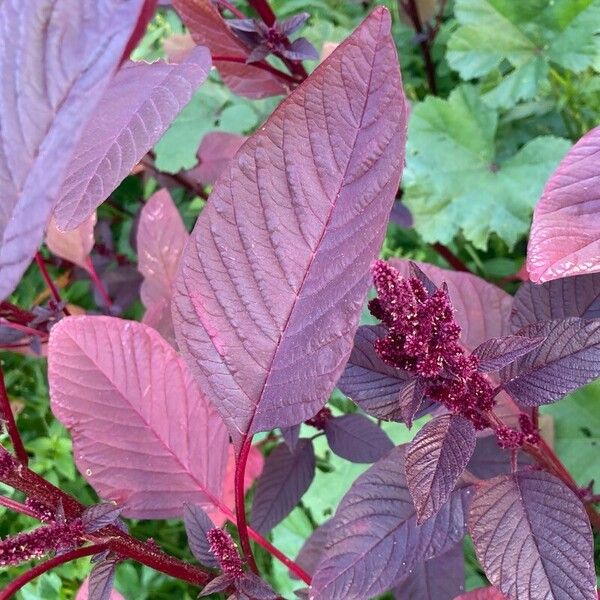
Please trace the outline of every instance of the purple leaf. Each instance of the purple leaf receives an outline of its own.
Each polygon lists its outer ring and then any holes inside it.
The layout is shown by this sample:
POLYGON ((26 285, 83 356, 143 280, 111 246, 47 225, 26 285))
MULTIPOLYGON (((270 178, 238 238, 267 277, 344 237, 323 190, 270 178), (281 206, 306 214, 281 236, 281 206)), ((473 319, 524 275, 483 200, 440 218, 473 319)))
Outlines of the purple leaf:
POLYGON ((442 415, 427 423, 417 434, 408 447, 406 454, 406 479, 417 512, 417 523, 421 524, 439 511, 449 498, 474 451, 476 440, 476 431, 471 422, 457 415, 442 415))
POLYGON ((584 508, 578 497, 559 480, 548 473, 540 471, 523 471, 513 475, 501 476, 486 482, 478 488, 471 504, 468 528, 473 540, 478 558, 490 582, 497 587, 512 600, 524 598, 552 598, 558 600, 597 600, 596 594, 592 531, 584 508))
POLYGON ((286 428, 282 428, 281 431, 282 436, 286 444, 291 452, 294 452, 297 446, 299 439, 301 424, 299 424, 286 428))
POLYGON ((413 503, 405 481, 404 446, 396 448, 357 479, 341 502, 333 519, 325 550, 312 581, 311 596, 314 600, 363 600, 384 592, 404 580, 418 564, 445 552, 463 538, 468 489, 455 490, 448 502, 435 517, 418 527, 413 503))
POLYGON ((462 544, 457 544, 445 553, 430 560, 425 561, 416 567, 411 575, 394 589, 394 595, 397 600, 452 600, 464 590, 465 577, 464 572, 465 568, 462 544))
POLYGON ((203 597, 208 596, 212 594, 221 592, 225 590, 234 583, 234 578, 229 574, 222 574, 213 579, 209 583, 204 586, 199 595, 199 597, 203 597))
POLYGON ((330 449, 341 458, 357 463, 374 463, 390 451, 394 446, 387 434, 371 420, 361 414, 349 414, 327 420, 325 428, 326 436, 330 449))
POLYGON ((240 600, 276 600, 281 597, 274 592, 270 585, 252 572, 246 572, 242 578, 236 582, 236 587, 240 600))
POLYGON ((499 338, 490 338, 474 350, 473 354, 479 358, 479 370, 483 372, 497 371, 509 365, 522 356, 527 354, 536 348, 544 341, 543 337, 532 338, 518 335, 513 335, 499 338))
POLYGON ((412 227, 414 222, 413 217, 408 208, 400 201, 396 201, 393 206, 392 210, 390 214, 390 221, 402 228, 408 228, 412 227))
POLYGON ((94 564, 89 576, 83 583, 79 589, 75 600, 124 600, 123 596, 113 589, 113 585, 117 563, 117 560, 113 558, 104 558, 94 564))
POLYGON ((506 596, 505 596, 499 591, 493 587, 486 587, 484 588, 479 588, 456 597, 455 600, 507 600, 506 596))
POLYGON ((173 518, 181 516, 184 502, 198 503, 210 510, 221 493, 228 452, 228 436, 222 421, 198 387, 182 359, 155 331, 142 324, 109 317, 76 316, 63 319, 51 331, 49 350, 49 379, 52 411, 72 433, 75 461, 81 473, 101 497, 112 500, 123 507, 123 515, 134 518, 173 518))
POLYGON ((600 271, 600 221, 597 208, 600 197, 600 169, 598 165, 598 157, 600 150, 600 127, 596 127, 579 140, 562 161, 547 183, 541 198, 535 208, 528 249, 527 266, 531 280, 535 282, 543 282, 568 276, 600 271))
MULTIPOLYGON (((173 5, 190 31, 195 42, 200 45, 208 47, 213 56, 226 56, 245 60, 251 51, 234 34, 230 29, 211 0, 173 0, 173 5)), ((238 63, 219 60, 214 61, 224 82, 234 93, 254 99, 258 99, 274 95, 287 94, 289 90, 289 84, 270 72, 244 63, 238 63)))
POLYGON ((152 148, 207 76, 211 66, 210 55, 206 48, 196 47, 181 64, 153 63, 129 63, 120 69, 101 99, 80 140, 66 174, 54 215, 59 228, 66 230, 74 229, 87 219, 93 212, 114 190, 148 151, 152 148))
POLYGON ((183 515, 184 523, 187 535, 189 547, 196 559, 202 564, 209 567, 218 567, 218 562, 210 548, 210 544, 206 535, 208 531, 216 527, 216 526, 201 507, 187 502, 184 506, 183 515))
MULTIPOLYGON (((498 446, 495 435, 490 435, 478 438, 476 444, 474 452, 467 466, 467 470, 478 478, 483 479, 490 479, 498 475, 504 474, 508 474, 512 472, 510 453, 498 446)), ((531 464, 532 460, 526 453, 518 452, 518 465, 524 465, 531 464)))
POLYGON ((306 22, 310 18, 310 14, 306 12, 301 12, 281 22, 276 24, 277 31, 283 36, 289 36, 298 31, 306 22))
POLYGON ((119 63, 142 9, 143 0, 5 0, 0 5, 0 71, 2 75, 0 98, 0 186, 2 190, 2 209, 0 213, 0 301, 13 291, 40 244, 59 193, 60 186, 80 135, 119 63))
POLYGON ((361 326, 357 330, 352 351, 346 367, 337 385, 342 392, 349 397, 366 412, 374 417, 388 420, 403 421, 409 424, 423 402, 422 387, 417 385, 417 380, 402 370, 386 365, 374 351, 374 341, 385 334, 382 326, 361 326))
POLYGON ((258 480, 253 501, 251 524, 260 533, 267 533, 290 513, 297 504, 310 485, 314 477, 316 461, 312 441, 307 439, 303 439, 298 442, 296 449, 293 454, 286 444, 281 444, 275 448, 265 461, 263 472, 258 480))
POLYGON ((82 519, 84 524, 84 528, 87 533, 92 533, 107 526, 115 524, 119 517, 123 509, 112 503, 101 503, 89 507, 85 509, 82 515, 82 519))
POLYGON ((206 134, 202 139, 198 152, 199 165, 188 171, 186 175, 203 185, 211 185, 215 183, 219 176, 223 173, 230 162, 246 140, 246 138, 237 134, 218 131, 214 131, 206 134))
POLYGON ((519 335, 535 338, 546 338, 537 348, 502 370, 500 374, 504 389, 520 403, 526 406, 537 406, 554 402, 560 399, 569 392, 590 382, 600 375, 600 320, 588 321, 576 318, 563 319, 530 325, 519 331, 519 335))
POLYGON ((328 537, 332 522, 332 520, 328 520, 314 530, 310 537, 306 540, 296 558, 295 562, 306 572, 312 576, 319 562, 327 544, 328 537))
POLYGON ((511 324, 515 331, 529 324, 571 317, 580 317, 586 319, 595 319, 600 318, 600 274, 591 274, 587 275, 574 276, 556 280, 537 285, 530 282, 526 282, 520 286, 514 298, 511 316, 511 324))
POLYGON ((290 47, 282 50, 281 54, 287 58, 298 61, 307 60, 316 60, 319 58, 319 54, 315 47, 306 38, 302 37, 295 40, 291 43, 290 47))
POLYGON ((173 313, 178 344, 206 394, 210 396, 225 420, 236 445, 248 434, 297 424, 315 414, 329 396, 347 361, 368 287, 370 264, 378 253, 402 168, 406 121, 406 111, 394 42, 390 35, 390 14, 380 7, 296 90, 279 106, 263 127, 246 142, 225 175, 221 177, 200 217, 184 253, 174 295, 173 313))

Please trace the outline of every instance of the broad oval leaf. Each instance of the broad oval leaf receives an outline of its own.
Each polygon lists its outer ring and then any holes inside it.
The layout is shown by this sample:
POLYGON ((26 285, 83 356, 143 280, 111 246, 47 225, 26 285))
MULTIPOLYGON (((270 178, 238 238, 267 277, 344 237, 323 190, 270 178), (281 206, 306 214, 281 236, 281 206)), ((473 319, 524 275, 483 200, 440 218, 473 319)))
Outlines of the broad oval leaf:
POLYGON ((183 512, 183 516, 189 547, 196 559, 202 564, 209 567, 218 567, 218 562, 210 548, 210 543, 207 537, 207 533, 216 526, 204 510, 199 506, 186 503, 183 512))
POLYGON ((112 500, 123 507, 123 515, 134 518, 171 518, 181 516, 184 502, 197 503, 209 509, 220 500, 229 444, 226 429, 219 416, 201 392, 185 364, 170 345, 152 329, 142 324, 109 317, 67 317, 52 328, 49 346, 49 379, 52 411, 72 433, 75 461, 81 473, 103 499, 112 500))
POLYGON ((518 335, 512 335, 499 338, 490 338, 476 348, 473 353, 479 360, 478 370, 484 372, 497 371, 509 365, 522 356, 527 354, 536 348, 544 341, 543 337, 532 338, 518 335))
POLYGON ((70 231, 64 232, 59 229, 54 218, 51 219, 46 235, 46 244, 49 250, 55 255, 61 258, 69 261, 87 270, 89 269, 89 255, 95 243, 94 234, 94 229, 96 222, 96 214, 94 210, 91 216, 76 228, 70 231))
POLYGON ((527 266, 531 280, 535 282, 543 282, 569 276, 600 271, 600 221, 597 208, 600 197, 600 127, 596 127, 579 140, 562 161, 547 183, 542 195, 535 208, 527 255, 527 266))
POLYGON ((0 98, 0 186, 2 192, 2 208, 0 212, 0 300, 6 298, 15 288, 42 240, 66 170, 80 136, 99 99, 117 68, 144 4, 143 0, 4 0, 0 5, 0 71, 2 75, 0 98))
POLYGON ((464 471, 475 449, 476 431, 471 422, 457 415, 442 415, 428 422, 417 434, 408 447, 406 454, 406 476, 408 487, 416 508, 417 522, 420 524, 438 512, 448 499, 458 480, 464 471))
POLYGON ((178 114, 190 100, 195 91, 207 77, 211 66, 210 54, 206 48, 197 47, 180 64, 131 62, 122 67, 104 93, 77 146, 65 177, 53 216, 61 229, 70 230, 80 225, 114 190, 158 140, 178 114))
POLYGON ((237 445, 246 434, 297 424, 315 414, 327 399, 347 360, 369 282, 369 268, 380 247, 402 168, 406 123, 406 109, 388 10, 379 7, 271 116, 264 126, 246 142, 217 185, 200 217, 184 253, 173 299, 173 313, 178 343, 202 387, 218 407, 237 445))
POLYGON ((531 352, 517 360, 501 371, 500 375, 504 389, 520 403, 526 406, 537 406, 554 402, 560 399, 569 392, 590 382, 600 375, 600 320, 588 321, 576 318, 537 323, 526 327, 519 331, 519 335, 535 338, 543 337, 544 341, 531 352))
POLYGON ((469 489, 455 490, 448 502, 437 515, 420 526, 417 525, 415 509, 407 487, 405 476, 404 446, 399 446, 370 468, 356 480, 341 502, 331 524, 324 553, 313 577, 310 596, 311 600, 366 600, 391 588, 410 575, 410 571, 421 562, 444 552, 461 540, 464 534, 464 525, 467 499, 470 493, 469 489))
POLYGON ((329 419, 325 427, 325 432, 330 449, 340 457, 355 463, 374 463, 385 455, 393 448, 393 444, 388 435, 374 422, 363 415, 357 414, 348 414, 342 416, 329 419))
POLYGON ((308 439, 300 439, 292 453, 286 444, 280 444, 266 459, 262 474, 258 480, 253 500, 251 522, 254 529, 261 533, 267 533, 293 510, 309 487, 314 477, 316 462, 312 441, 308 439))
POLYGON ((513 475, 501 476, 485 482, 478 488, 471 504, 468 528, 473 540, 478 558, 490 582, 497 587, 511 600, 539 600, 550 598, 557 600, 597 600, 594 565, 592 532, 585 510, 579 498, 558 479, 544 471, 523 471, 513 475))
POLYGON ((530 282, 526 282, 519 287, 513 301, 511 316, 511 324, 514 331, 533 323, 571 317, 580 317, 586 319, 595 319, 600 318, 600 274, 591 274, 568 277, 551 281, 542 284, 534 284, 530 282))

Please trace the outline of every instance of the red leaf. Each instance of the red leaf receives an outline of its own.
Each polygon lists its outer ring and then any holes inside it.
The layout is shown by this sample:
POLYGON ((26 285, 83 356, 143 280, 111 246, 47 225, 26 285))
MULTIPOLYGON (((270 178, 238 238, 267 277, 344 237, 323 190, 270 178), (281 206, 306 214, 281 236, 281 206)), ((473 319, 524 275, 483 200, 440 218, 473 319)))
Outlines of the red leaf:
POLYGON ((547 183, 541 198, 535 208, 528 249, 527 266, 531 280, 535 282, 543 282, 568 276, 600 271, 600 219, 597 208, 600 198, 600 127, 596 127, 579 140, 562 161, 547 183))
POLYGON ((185 502, 200 504, 210 510, 220 501, 228 451, 228 436, 222 421, 198 387, 181 358, 155 331, 141 324, 110 317, 69 317, 59 322, 51 331, 49 355, 49 378, 52 409, 56 416, 72 433, 75 461, 80 471, 103 499, 112 500, 124 507, 123 515, 134 518, 171 518, 180 516, 185 502))
POLYGON ((94 229, 96 222, 96 214, 95 210, 90 217, 75 229, 64 232, 58 229, 55 219, 51 219, 46 235, 46 244, 49 250, 55 255, 61 258, 69 261, 87 270, 88 268, 87 260, 95 242, 94 237, 94 229))
POLYGON ((484 588, 480 588, 466 593, 456 597, 455 600, 507 600, 506 596, 505 596, 494 587, 486 587, 484 588))
POLYGON ((214 131, 206 134, 203 138, 198 151, 199 165, 187 173, 187 177, 192 177, 203 185, 214 184, 218 178, 238 151, 247 138, 236 134, 224 132, 214 131))
POLYGON ((264 126, 245 143, 225 176, 221 177, 207 205, 200 216, 183 258, 174 296, 174 320, 178 343, 204 390, 218 406, 236 443, 247 434, 296 424, 314 415, 330 394, 348 358, 369 281, 369 266, 378 253, 402 169, 406 122, 406 111, 388 10, 379 8, 276 110, 264 126))

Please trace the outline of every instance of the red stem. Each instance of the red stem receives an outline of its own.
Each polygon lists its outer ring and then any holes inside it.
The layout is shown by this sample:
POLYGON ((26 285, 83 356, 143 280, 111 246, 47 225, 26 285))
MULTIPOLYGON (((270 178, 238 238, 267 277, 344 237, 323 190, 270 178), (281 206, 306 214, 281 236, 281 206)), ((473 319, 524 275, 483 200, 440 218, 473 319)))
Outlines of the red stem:
POLYGON ((217 0, 217 3, 224 8, 229 10, 235 16, 240 19, 246 19, 248 15, 246 15, 233 5, 227 0, 217 0))
POLYGON ((458 257, 454 255, 450 249, 440 243, 436 243, 431 246, 441 257, 445 259, 448 264, 457 271, 465 272, 470 273, 471 271, 458 257))
POLYGON ((112 301, 103 283, 99 277, 92 262, 91 257, 88 256, 85 261, 86 269, 88 273, 93 284, 96 288, 106 304, 108 308, 112 308, 112 301))
POLYGON ((45 340, 48 336, 47 332, 43 332, 36 329, 0 318, 0 325, 9 328, 16 330, 31 336, 43 338, 45 340))
POLYGON ((10 404, 5 384, 3 371, 0 363, 0 415, 5 422, 9 436, 12 442, 15 453, 19 461, 27 468, 29 458, 27 452, 24 446, 15 421, 10 404))
POLYGON ((242 551, 252 571, 258 574, 258 570, 254 559, 250 542, 245 510, 245 494, 244 483, 246 466, 250 450, 251 450, 252 436, 250 435, 244 439, 241 449, 236 461, 235 478, 234 482, 236 517, 238 530, 242 551))
MULTIPOLYGON (((251 63, 251 66, 267 71, 286 81, 297 85, 299 80, 275 68, 265 61, 260 62, 255 62, 251 63)), ((242 57, 219 55, 212 55, 213 62, 232 62, 246 64, 246 58, 242 57)))
MULTIPOLYGON (((46 284, 50 290, 54 299, 58 304, 62 304, 62 300, 58 289, 55 285, 48 272, 43 258, 39 251, 36 254, 35 259, 41 274, 46 284)), ((66 306, 63 306, 63 311, 66 316, 70 316, 70 313, 66 306)))
POLYGON ((31 509, 26 505, 10 498, 4 496, 0 496, 0 505, 13 511, 36 519, 39 519, 38 515, 31 509))
POLYGON ((80 558, 97 554, 106 550, 106 545, 101 544, 88 546, 58 555, 44 562, 38 564, 21 575, 8 584, 0 593, 0 600, 8 600, 18 591, 28 583, 39 576, 58 566, 80 558))

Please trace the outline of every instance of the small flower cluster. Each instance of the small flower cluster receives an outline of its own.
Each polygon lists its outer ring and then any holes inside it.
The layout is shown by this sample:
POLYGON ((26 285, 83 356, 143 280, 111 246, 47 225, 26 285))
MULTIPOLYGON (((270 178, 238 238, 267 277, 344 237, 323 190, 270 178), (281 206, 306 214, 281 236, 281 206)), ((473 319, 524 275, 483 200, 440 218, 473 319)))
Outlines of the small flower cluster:
POLYGON ((328 408, 322 408, 318 413, 309 419, 305 421, 306 424, 316 428, 322 431, 325 429, 328 422, 332 417, 332 411, 328 408))
POLYGON ((224 574, 230 575, 234 579, 240 579, 244 575, 242 559, 240 557, 235 543, 229 534, 220 528, 212 528, 207 533, 207 538, 209 542, 211 551, 217 559, 220 567, 224 574))
POLYGON ((0 566, 16 565, 34 559, 39 558, 51 552, 61 552, 78 544, 84 534, 83 522, 79 518, 67 523, 55 523, 40 527, 30 532, 19 534, 0 541, 0 566))
POLYGON ((11 454, 7 450, 0 446, 0 480, 4 480, 12 475, 18 470, 19 464, 11 454))
POLYGON ((378 296, 368 304, 371 313, 388 327, 387 335, 375 343, 375 351, 387 365, 403 369, 421 378, 425 385, 425 394, 433 400, 441 403, 451 411, 467 418, 480 430, 490 425, 485 413, 491 410, 495 404, 493 389, 485 377, 477 371, 479 363, 476 356, 466 354, 459 342, 461 328, 455 321, 452 306, 445 286, 429 293, 423 283, 417 277, 405 278, 393 267, 384 261, 377 261, 373 268, 373 279, 378 296))
POLYGON ((42 523, 50 523, 56 521, 56 512, 45 504, 33 498, 27 498, 25 503, 36 515, 42 523))
POLYGON ((501 427, 496 430, 496 436, 499 446, 505 449, 517 449, 521 447, 526 443, 537 445, 540 441, 540 435, 530 417, 526 413, 519 414, 519 421, 520 431, 507 427, 501 427))

